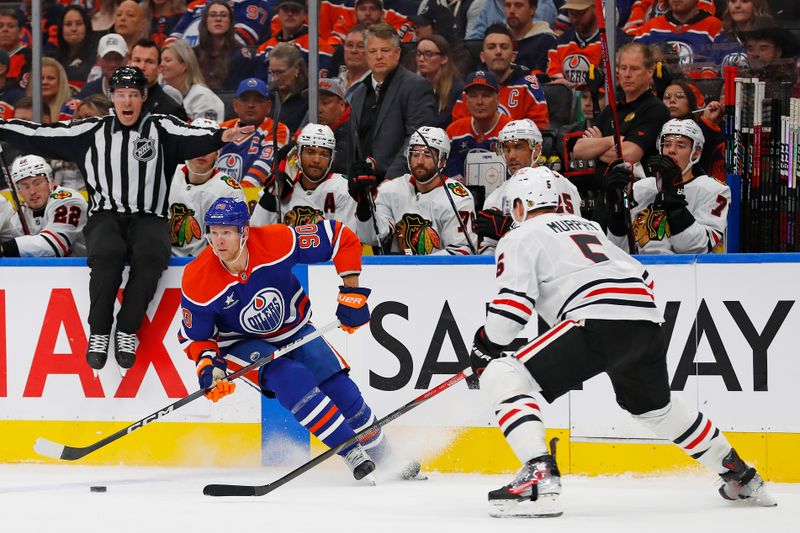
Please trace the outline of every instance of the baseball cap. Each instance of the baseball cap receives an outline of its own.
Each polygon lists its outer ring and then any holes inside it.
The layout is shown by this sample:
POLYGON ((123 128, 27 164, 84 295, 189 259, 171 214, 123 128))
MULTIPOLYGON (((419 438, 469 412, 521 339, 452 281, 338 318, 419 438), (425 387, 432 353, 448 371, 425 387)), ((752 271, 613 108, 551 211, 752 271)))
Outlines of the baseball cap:
POLYGON ((264 81, 257 78, 248 78, 241 81, 237 89, 236 94, 237 98, 248 92, 255 92, 267 98, 270 96, 269 89, 264 81))
POLYGON ((429 2, 424 12, 419 14, 410 16, 409 18, 416 26, 424 26, 429 25, 437 27, 443 24, 453 24, 453 17, 449 9, 437 3, 429 2))
POLYGON ((10 60, 8 52, 4 49, 5 48, 0 47, 0 64, 8 66, 10 64, 10 60))
POLYGON ((474 86, 482 86, 487 87, 499 93, 499 86, 495 76, 491 72, 482 70, 473 72, 467 76, 464 87, 464 91, 474 86))
POLYGON ((280 0, 277 7, 279 8, 282 6, 295 6, 303 10, 307 10, 307 6, 305 0, 280 0))
POLYGON ((382 10, 384 9, 383 2, 382 0, 356 0, 354 6, 357 6, 356 7, 360 4, 366 2, 370 2, 376 5, 382 10))
POLYGON ((581 10, 589 9, 588 8, 595 5, 595 0, 566 0, 565 4, 561 7, 564 9, 581 10))
POLYGON ((320 92, 324 92, 332 94, 337 96, 343 100, 345 99, 346 93, 345 89, 342 82, 339 78, 319 78, 319 88, 320 92))
POLYGON ((106 56, 108 53, 115 52, 124 57, 128 54, 129 50, 125 40, 121 35, 114 33, 110 33, 105 35, 100 39, 97 50, 97 55, 102 58, 106 56))

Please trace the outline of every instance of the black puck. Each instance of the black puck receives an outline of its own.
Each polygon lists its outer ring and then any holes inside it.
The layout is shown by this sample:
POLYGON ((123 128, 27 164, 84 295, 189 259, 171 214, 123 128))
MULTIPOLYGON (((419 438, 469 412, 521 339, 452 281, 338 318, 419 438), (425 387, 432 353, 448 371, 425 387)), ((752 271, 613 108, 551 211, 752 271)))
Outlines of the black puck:
POLYGON ((107 492, 107 487, 105 486, 91 486, 90 489, 91 492, 100 492, 104 493, 107 492))

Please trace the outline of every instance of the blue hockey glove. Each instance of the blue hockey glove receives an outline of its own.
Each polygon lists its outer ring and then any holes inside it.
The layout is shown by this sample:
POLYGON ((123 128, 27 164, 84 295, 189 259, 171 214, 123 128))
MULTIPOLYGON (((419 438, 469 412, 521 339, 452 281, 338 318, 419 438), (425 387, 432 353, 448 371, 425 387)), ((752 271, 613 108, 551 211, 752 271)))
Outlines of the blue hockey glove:
POLYGON ((350 287, 340 286, 340 291, 337 299, 338 305, 336 315, 341 323, 341 329, 349 333, 353 333, 360 327, 369 322, 370 314, 367 302, 371 289, 360 287, 350 287))

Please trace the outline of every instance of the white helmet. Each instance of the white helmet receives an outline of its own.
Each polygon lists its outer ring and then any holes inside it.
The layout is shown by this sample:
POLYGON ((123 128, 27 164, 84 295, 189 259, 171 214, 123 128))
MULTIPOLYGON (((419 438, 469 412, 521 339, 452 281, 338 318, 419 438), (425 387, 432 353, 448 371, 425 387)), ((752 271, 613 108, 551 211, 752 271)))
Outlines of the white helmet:
POLYGON ((207 128, 216 129, 214 130, 220 129, 219 124, 215 121, 206 118, 200 117, 195 119, 191 123, 191 125, 196 127, 207 128))
POLYGON ((516 172, 509 180, 506 185, 505 196, 512 208, 512 216, 517 223, 522 222, 514 217, 513 207, 517 198, 522 202, 526 213, 540 208, 556 208, 559 203, 559 195, 555 186, 556 177, 548 167, 524 167, 516 172))
POLYGON ((329 126, 320 124, 310 123, 303 127, 297 138, 299 165, 302 172, 312 181, 319 181, 310 178, 303 168, 302 163, 302 152, 305 147, 319 147, 331 150, 331 158, 327 168, 323 174, 319 179, 325 178, 328 174, 332 165, 336 146, 335 136, 332 130, 329 126))
POLYGON ((429 147, 438 151, 439 157, 438 165, 439 170, 443 169, 445 165, 450 152, 450 140, 445 131, 441 128, 424 126, 417 129, 410 137, 407 153, 407 158, 409 169, 411 166, 411 155, 413 146, 420 146, 429 147))
POLYGON ((505 142, 515 140, 529 140, 532 150, 536 144, 542 144, 543 140, 542 134, 536 125, 531 119, 512 120, 503 127, 499 133, 498 138, 498 144, 501 145, 505 142))
MULTIPOLYGON (((663 126, 657 140, 657 148, 660 154, 663 150, 663 142, 665 137, 669 135, 678 135, 686 137, 692 140, 692 155, 695 151, 702 150, 705 141, 703 133, 699 126, 694 120, 688 119, 670 119, 663 126)), ((701 154, 699 153, 695 158, 691 156, 687 167, 681 170, 683 173, 700 160, 701 154)))
POLYGON ((14 184, 26 178, 41 175, 45 175, 49 181, 52 179, 52 169, 45 159, 37 155, 30 154, 21 156, 15 159, 12 165, 11 174, 12 180, 14 184))

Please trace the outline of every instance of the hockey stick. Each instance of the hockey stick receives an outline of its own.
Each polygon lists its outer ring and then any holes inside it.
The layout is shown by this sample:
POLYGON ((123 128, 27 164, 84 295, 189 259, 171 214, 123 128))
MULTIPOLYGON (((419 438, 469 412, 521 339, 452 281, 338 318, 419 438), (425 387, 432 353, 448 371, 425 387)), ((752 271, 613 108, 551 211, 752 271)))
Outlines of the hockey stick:
POLYGON ((378 420, 373 424, 337 446, 326 451, 275 481, 264 485, 253 486, 247 485, 213 484, 207 485, 203 490, 204 494, 210 496, 263 496, 273 491, 325 461, 342 450, 348 447, 409 411, 473 374, 472 369, 468 367, 439 385, 405 404, 388 415, 378 420))
MULTIPOLYGON (((460 213, 457 208, 447 185, 445 176, 442 174, 437 161, 436 171, 436 175, 441 179, 442 185, 451 207, 453 210, 462 232, 473 255, 478 255, 477 250, 472 241, 467 230, 465 223, 462 219, 460 213)), ((432 153, 433 149, 428 142, 424 135, 417 129, 415 129, 415 133, 421 138, 427 149, 432 153)))
POLYGON ((14 184, 4 158, 2 146, 0 144, 0 165, 4 178, 8 184, 17 215, 20 221, 23 232, 26 235, 30 235, 30 230, 26 219, 22 210, 21 202, 18 195, 15 184, 14 184))
MULTIPOLYGON (((34 445, 35 452, 45 457, 70 461, 79 459, 163 417, 202 396, 212 388, 199 390, 183 398, 92 444, 84 447, 74 447, 61 444, 42 438, 38 438, 34 445)), ((338 327, 340 323, 338 319, 276 350, 270 354, 226 376, 231 381, 259 368, 276 359, 338 327)))
MULTIPOLYGON (((601 45, 601 59, 603 68, 605 72, 605 83, 607 103, 611 110, 613 127, 613 138, 617 159, 622 161, 623 157, 621 136, 617 110, 617 103, 612 73, 606 31, 606 22, 604 12, 603 0, 595 0, 595 6, 601 45)), ((638 249, 631 230, 629 191, 633 184, 629 183, 627 187, 621 189, 621 205, 612 206, 618 212, 619 207, 623 210, 630 255, 636 254, 638 249)))

